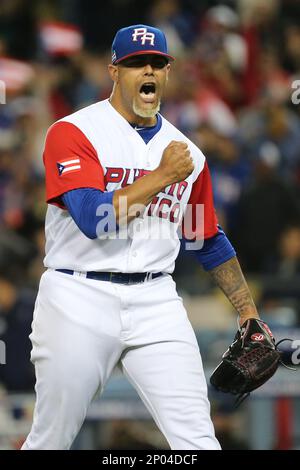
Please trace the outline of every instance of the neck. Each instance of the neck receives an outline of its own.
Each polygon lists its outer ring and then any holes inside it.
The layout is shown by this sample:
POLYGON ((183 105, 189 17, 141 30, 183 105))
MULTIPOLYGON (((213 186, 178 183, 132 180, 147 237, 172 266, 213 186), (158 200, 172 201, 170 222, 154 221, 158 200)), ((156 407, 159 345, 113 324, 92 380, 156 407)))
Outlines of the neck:
POLYGON ((155 125, 157 121, 156 115, 152 117, 142 117, 136 114, 132 111, 127 110, 126 108, 117 97, 115 93, 112 93, 112 94, 109 99, 110 104, 111 104, 118 113, 130 123, 140 127, 150 127, 155 125))

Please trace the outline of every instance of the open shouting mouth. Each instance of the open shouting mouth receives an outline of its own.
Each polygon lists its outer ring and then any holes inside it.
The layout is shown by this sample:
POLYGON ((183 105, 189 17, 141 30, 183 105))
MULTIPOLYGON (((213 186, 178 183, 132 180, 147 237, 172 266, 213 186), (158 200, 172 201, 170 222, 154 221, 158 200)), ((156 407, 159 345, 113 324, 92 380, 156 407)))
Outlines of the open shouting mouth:
POLYGON ((139 93, 142 99, 145 103, 152 103, 155 101, 156 97, 156 84, 152 82, 144 82, 140 88, 139 93))

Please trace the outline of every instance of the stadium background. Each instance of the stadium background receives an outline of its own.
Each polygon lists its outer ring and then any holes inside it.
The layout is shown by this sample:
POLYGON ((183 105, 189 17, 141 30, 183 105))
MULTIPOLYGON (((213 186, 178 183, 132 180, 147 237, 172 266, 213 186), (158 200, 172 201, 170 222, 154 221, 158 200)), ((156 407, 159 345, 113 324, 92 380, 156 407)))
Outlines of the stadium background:
MULTIPOLYGON (((300 110, 293 82, 300 78, 300 2, 296 0, 230 0, 226 1, 194 0, 112 0, 108 2, 75 0, 1 0, 0 5, 0 77, 2 81, 0 105, 0 340, 6 344, 6 365, 0 363, 0 449, 18 449, 29 429, 33 405, 34 371, 29 361, 30 345, 28 339, 34 302, 40 276, 43 271, 44 236, 43 225, 45 212, 42 150, 46 130, 51 123, 77 109, 109 96, 111 85, 105 68, 110 61, 110 42, 118 27, 136 23, 151 24, 162 28, 168 36, 170 53, 176 57, 162 110, 163 114, 198 144, 207 157, 214 184, 215 202, 220 222, 235 246, 262 316, 274 331, 277 338, 290 337, 300 340, 300 110)), ((300 449, 300 375, 281 369, 274 378, 235 411, 232 398, 209 390, 215 427, 223 447, 229 449, 300 449)), ((101 401, 93 404, 86 422, 73 448, 106 449, 135 449, 168 448, 133 389, 116 372, 109 383, 101 401)), ((175 277, 198 337, 207 376, 218 362, 236 329, 236 317, 226 299, 213 285, 190 254, 181 253, 178 260, 175 277)), ((293 351, 286 349, 287 361, 293 351)))

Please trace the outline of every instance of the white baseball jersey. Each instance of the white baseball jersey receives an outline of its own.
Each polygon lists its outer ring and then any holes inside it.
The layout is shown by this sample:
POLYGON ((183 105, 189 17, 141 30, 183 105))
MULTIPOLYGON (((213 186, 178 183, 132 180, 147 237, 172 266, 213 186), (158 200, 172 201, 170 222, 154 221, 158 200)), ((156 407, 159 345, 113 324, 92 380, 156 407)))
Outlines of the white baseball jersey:
MULTIPOLYGON (((45 266, 54 269, 61 268, 79 271, 152 272, 162 272, 172 273, 180 245, 176 230, 187 204, 194 206, 204 204, 204 238, 209 238, 217 232, 217 221, 214 209, 210 176, 204 155, 192 142, 170 123, 162 117, 162 126, 155 136, 146 144, 137 132, 113 107, 108 100, 104 100, 69 115, 51 126, 46 137, 44 160, 46 171, 46 185, 48 208, 46 218, 46 256, 44 262, 45 266), (172 140, 187 142, 196 168, 186 180, 169 186, 155 196, 141 217, 133 221, 135 229, 129 233, 122 230, 110 238, 89 239, 79 229, 66 209, 60 197, 63 193, 78 188, 88 187, 106 191, 113 191, 124 187, 158 167, 164 150, 172 140)), ((192 227, 197 232, 195 216, 192 227)))

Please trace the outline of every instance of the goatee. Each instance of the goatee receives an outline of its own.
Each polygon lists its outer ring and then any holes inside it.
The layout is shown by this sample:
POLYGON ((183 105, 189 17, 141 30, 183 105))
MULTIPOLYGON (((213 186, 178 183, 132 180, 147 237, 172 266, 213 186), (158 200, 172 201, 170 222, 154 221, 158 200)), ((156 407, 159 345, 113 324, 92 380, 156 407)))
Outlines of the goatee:
POLYGON ((154 117, 159 111, 160 109, 160 100, 158 103, 156 107, 151 109, 144 109, 140 108, 134 100, 133 103, 133 110, 136 115, 143 118, 150 118, 154 117))

